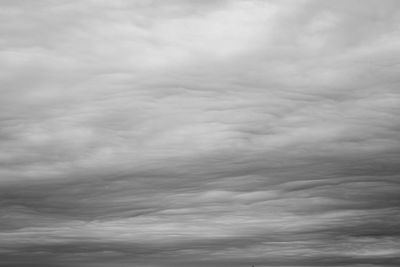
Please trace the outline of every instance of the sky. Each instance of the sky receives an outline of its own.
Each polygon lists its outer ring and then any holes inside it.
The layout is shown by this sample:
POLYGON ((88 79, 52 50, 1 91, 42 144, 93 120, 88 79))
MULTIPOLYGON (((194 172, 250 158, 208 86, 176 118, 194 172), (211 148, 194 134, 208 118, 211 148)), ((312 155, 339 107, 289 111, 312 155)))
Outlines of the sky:
POLYGON ((11 267, 156 267, 323 266, 380 267, 400 265, 400 50, 400 1, 394 0, 220 0, 37 0, 0 0, 0 267, 11 267))

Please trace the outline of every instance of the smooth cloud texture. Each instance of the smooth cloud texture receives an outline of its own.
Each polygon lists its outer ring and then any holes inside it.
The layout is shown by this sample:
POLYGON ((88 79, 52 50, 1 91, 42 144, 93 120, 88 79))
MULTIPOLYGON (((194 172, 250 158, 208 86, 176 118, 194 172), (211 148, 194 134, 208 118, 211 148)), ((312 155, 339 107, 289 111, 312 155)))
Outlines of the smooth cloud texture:
POLYGON ((398 266, 400 262, 400 183, 400 149, 399 134, 400 96, 398 88, 400 65, 400 26, 399 2, 387 0, 355 1, 184 1, 180 0, 162 1, 4 1, 0 2, 0 84, 0 266, 197 266, 398 266))

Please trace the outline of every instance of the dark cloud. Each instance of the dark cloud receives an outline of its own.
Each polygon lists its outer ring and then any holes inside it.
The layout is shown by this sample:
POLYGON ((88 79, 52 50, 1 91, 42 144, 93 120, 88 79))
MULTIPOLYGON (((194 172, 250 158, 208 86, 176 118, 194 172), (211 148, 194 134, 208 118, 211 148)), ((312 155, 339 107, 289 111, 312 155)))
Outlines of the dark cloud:
POLYGON ((400 257, 400 187, 399 92, 399 1, 393 1, 227 1, 86 1, 2 1, 0 11, 0 145, 0 266, 287 266, 399 266, 400 257))

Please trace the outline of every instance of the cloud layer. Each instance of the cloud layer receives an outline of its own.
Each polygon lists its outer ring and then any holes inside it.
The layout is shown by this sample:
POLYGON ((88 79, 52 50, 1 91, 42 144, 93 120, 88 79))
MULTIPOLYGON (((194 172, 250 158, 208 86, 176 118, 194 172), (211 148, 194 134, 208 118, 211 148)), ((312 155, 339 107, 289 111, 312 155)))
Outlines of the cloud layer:
POLYGON ((400 72, 400 5, 396 0, 282 1, 185 1, 181 0, 105 1, 1 1, 0 6, 0 252, 1 266, 200 266, 400 266, 400 143, 398 118, 400 114, 399 76, 400 72))

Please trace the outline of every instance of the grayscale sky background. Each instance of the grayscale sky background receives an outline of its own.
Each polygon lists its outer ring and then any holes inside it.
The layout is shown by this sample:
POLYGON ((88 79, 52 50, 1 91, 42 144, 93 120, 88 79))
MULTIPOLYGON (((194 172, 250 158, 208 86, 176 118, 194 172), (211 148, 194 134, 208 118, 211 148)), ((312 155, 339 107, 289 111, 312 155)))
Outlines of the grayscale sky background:
POLYGON ((230 1, 192 0, 0 0, 0 267, 83 267, 170 267, 309 266, 400 266, 400 1, 394 0, 294 0, 234 0, 230 1))

